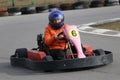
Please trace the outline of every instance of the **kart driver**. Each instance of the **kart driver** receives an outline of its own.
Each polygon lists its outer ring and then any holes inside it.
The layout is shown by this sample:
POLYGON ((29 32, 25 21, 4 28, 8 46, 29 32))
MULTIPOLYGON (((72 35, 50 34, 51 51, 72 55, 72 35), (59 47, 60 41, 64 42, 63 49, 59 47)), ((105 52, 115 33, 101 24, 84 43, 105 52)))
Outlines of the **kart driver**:
MULTIPOLYGON (((68 44, 67 44, 66 40, 59 40, 57 35, 61 32, 63 32, 64 26, 65 28, 67 24, 64 23, 64 14, 59 10, 52 10, 54 11, 50 12, 49 16, 48 19, 49 17, 49 22, 46 28, 45 29, 44 36, 44 40, 45 44, 49 47, 50 53, 50 54, 53 58, 55 60, 60 60, 64 59, 65 54, 65 50, 68 48, 68 44)), ((60 37, 65 37, 62 35, 60 35, 60 37)))

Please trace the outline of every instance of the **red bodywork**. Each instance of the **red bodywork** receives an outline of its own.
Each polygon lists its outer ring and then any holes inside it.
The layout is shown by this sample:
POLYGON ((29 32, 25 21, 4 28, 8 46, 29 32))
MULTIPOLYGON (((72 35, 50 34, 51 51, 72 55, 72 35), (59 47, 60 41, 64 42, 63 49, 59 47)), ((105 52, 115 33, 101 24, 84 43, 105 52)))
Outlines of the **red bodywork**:
MULTIPOLYGON (((86 57, 87 56, 93 56, 93 51, 92 47, 88 45, 84 45, 83 47, 85 51, 83 51, 86 57)), ((66 55, 66 58, 69 59, 71 58, 72 55, 74 58, 78 58, 78 54, 76 53, 71 53, 73 54, 70 53, 66 55)))
POLYGON ((46 53, 41 51, 34 50, 30 50, 28 51, 27 52, 28 58, 33 60, 40 61, 46 56, 46 53))
POLYGON ((83 47, 85 48, 84 54, 87 56, 93 56, 93 48, 92 47, 88 45, 84 45, 83 47))
MULTIPOLYGON (((42 51, 32 50, 28 50, 27 52, 28 58, 36 61, 41 61, 46 55, 46 53, 42 51)), ((91 46, 86 45, 84 46, 83 46, 85 50, 86 51, 83 51, 86 57, 87 56, 93 56, 93 50, 91 46)), ((73 54, 69 53, 66 55, 66 59, 70 59, 72 55, 73 56, 75 57, 73 58, 78 58, 78 54, 76 53, 71 53, 73 54)))

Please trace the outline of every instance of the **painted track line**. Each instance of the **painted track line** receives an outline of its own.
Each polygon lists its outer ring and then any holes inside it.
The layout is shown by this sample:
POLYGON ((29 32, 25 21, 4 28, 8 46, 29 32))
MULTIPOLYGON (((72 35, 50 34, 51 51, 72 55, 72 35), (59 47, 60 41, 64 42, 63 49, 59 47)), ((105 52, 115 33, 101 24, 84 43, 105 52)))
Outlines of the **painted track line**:
POLYGON ((120 20, 120 18, 112 18, 114 19, 109 19, 96 22, 89 23, 85 24, 79 25, 78 26, 79 31, 82 32, 87 33, 100 35, 109 36, 116 37, 120 37, 120 31, 117 31, 105 29, 100 29, 91 27, 91 25, 101 24, 109 22, 112 22, 120 20))

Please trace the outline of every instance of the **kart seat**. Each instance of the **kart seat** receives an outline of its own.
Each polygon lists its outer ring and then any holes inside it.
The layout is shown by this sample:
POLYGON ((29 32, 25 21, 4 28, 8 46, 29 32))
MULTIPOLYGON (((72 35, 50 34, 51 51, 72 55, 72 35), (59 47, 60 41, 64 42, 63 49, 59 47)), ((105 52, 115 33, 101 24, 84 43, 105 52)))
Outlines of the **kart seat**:
POLYGON ((37 37, 37 44, 40 51, 45 51, 46 53, 46 55, 50 55, 50 51, 49 48, 44 42, 43 34, 38 34, 37 37))

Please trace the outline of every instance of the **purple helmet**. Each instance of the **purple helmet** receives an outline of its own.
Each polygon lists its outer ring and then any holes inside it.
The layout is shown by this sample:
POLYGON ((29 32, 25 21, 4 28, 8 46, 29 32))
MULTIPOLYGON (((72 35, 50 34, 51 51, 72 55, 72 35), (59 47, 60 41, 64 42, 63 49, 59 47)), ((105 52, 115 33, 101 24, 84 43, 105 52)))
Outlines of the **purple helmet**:
POLYGON ((49 15, 49 23, 51 26, 52 27, 55 29, 57 29, 61 28, 64 24, 64 17, 63 13, 59 10, 53 10, 49 15), (54 20, 61 20, 61 22, 59 23, 53 23, 54 20))

